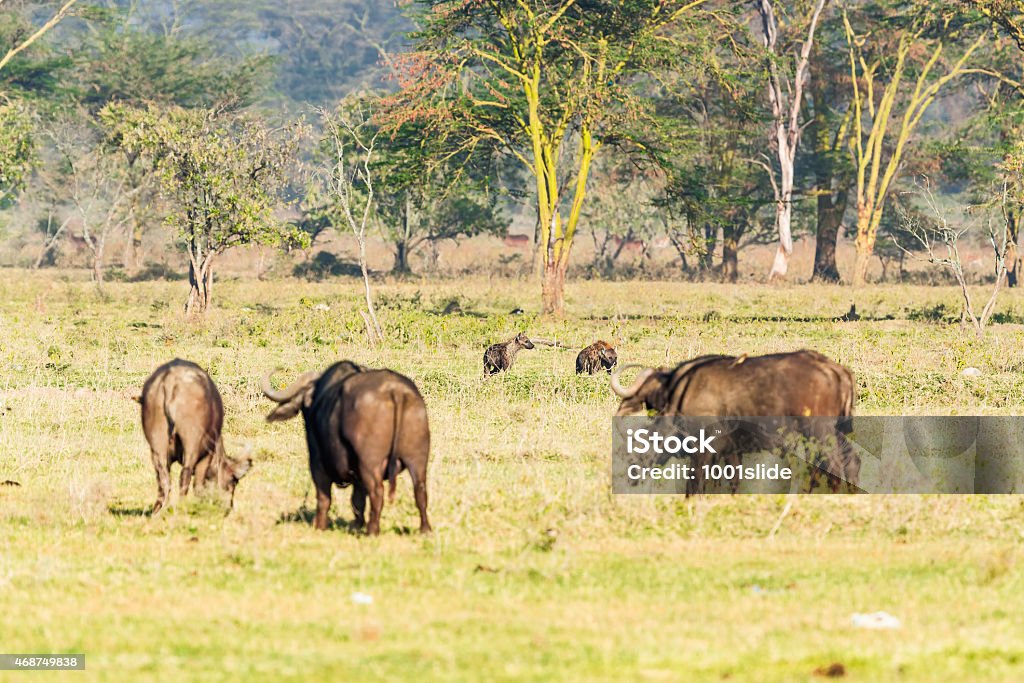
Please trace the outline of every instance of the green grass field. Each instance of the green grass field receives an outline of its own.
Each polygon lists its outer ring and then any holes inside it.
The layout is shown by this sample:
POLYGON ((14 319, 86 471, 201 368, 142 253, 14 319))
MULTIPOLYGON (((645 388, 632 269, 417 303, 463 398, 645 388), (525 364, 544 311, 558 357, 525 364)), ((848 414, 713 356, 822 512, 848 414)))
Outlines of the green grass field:
POLYGON ((772 536, 785 496, 631 497, 610 494, 610 419, 617 405, 606 378, 574 376, 575 351, 546 348, 523 352, 511 373, 485 382, 480 377, 482 348, 521 329, 579 347, 599 338, 619 338, 620 363, 668 364, 705 352, 756 353, 812 347, 851 367, 858 380, 858 414, 1019 414, 1024 397, 1024 292, 1005 292, 998 322, 981 341, 959 327, 958 293, 951 288, 871 287, 857 294, 859 322, 837 322, 855 295, 846 287, 579 282, 568 287, 569 320, 554 322, 533 317, 540 294, 534 282, 483 279, 381 284, 376 288, 388 343, 375 350, 366 346, 356 281, 326 283, 218 281, 215 308, 202 325, 186 322, 180 314, 184 283, 107 284, 102 294, 81 277, 0 272, 0 479, 20 482, 0 489, 0 652, 85 652, 87 672, 0 674, 1 680, 510 680, 799 681, 840 663, 848 681, 1024 680, 1024 503, 1019 496, 802 496, 772 536), (434 534, 420 538, 408 477, 402 475, 396 504, 385 506, 379 539, 349 534, 348 491, 335 490, 334 529, 315 533, 308 523, 315 505, 300 421, 265 424, 270 405, 257 391, 260 374, 280 365, 282 379, 342 358, 398 370, 415 379, 427 401, 434 437, 429 483, 434 534), (255 468, 239 485, 234 512, 225 517, 220 502, 197 496, 150 520, 157 485, 131 394, 157 365, 178 355, 207 367, 225 397, 227 450, 254 449, 255 468), (853 629, 850 614, 880 610, 902 619, 899 631, 853 629), (454 296, 464 313, 440 314, 454 296), (982 369, 981 378, 962 377, 966 365, 982 369), (352 600, 356 591, 373 596, 369 605, 352 600))

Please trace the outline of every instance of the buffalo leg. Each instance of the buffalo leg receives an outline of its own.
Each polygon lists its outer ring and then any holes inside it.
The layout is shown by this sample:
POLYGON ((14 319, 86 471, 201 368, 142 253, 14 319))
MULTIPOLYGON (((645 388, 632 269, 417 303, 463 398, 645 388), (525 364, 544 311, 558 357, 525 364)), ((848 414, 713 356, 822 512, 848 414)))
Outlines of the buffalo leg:
POLYGON ((373 471, 365 467, 361 469, 361 477, 368 494, 370 503, 370 517, 366 531, 368 535, 379 535, 380 525, 380 518, 382 510, 384 497, 383 472, 377 471, 373 471))
POLYGON ((193 469, 195 468, 183 465, 181 472, 179 486, 179 496, 184 498, 187 494, 191 484, 193 469))
POLYGON ((157 499, 152 508, 151 514, 156 515, 166 505, 170 489, 170 478, 168 456, 166 451, 161 452, 157 447, 151 447, 151 455, 157 478, 158 490, 158 494, 157 499))
POLYGON ((317 494, 317 509, 314 521, 314 528, 321 530, 326 530, 328 526, 328 516, 332 500, 332 482, 321 467, 313 467, 312 470, 313 479, 317 494))
POLYGON ((365 525, 365 512, 367 496, 367 491, 361 482, 358 481, 353 484, 353 490, 351 499, 351 503, 354 516, 354 525, 356 529, 362 529, 365 525))
POLYGON ((427 506, 428 500, 426 480, 426 468, 424 464, 421 470, 419 466, 409 466, 408 468, 413 481, 415 500, 419 512, 420 520, 420 533, 429 533, 431 529, 427 514, 427 506))
POLYGON ((193 473, 193 478, 196 487, 202 486, 205 487, 207 483, 207 478, 209 475, 211 463, 213 459, 210 455, 206 457, 201 458, 195 467, 193 473))
POLYGON ((183 498, 187 495, 191 486, 194 471, 201 455, 201 445, 206 435, 198 433, 194 430, 189 430, 179 436, 182 446, 182 467, 179 486, 179 495, 183 498))

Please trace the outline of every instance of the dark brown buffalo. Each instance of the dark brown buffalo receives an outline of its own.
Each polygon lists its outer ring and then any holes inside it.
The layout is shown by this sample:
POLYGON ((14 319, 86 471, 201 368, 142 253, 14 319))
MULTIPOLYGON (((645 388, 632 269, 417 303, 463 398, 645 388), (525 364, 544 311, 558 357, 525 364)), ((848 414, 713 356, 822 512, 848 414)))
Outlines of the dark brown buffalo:
MULTIPOLYGON (((685 362, 674 368, 644 369, 629 388, 622 387, 617 376, 623 368, 612 374, 612 390, 623 399, 616 415, 622 416, 650 410, 661 416, 778 417, 828 417, 836 420, 791 421, 795 424, 812 424, 816 430, 826 423, 840 444, 824 463, 816 463, 816 469, 823 469, 834 492, 842 480, 855 487, 859 476, 860 460, 849 448, 845 439, 853 409, 855 386, 852 372, 815 351, 803 350, 756 357, 715 355, 702 356, 685 362)), ((739 454, 723 454, 734 464, 738 464, 739 454)), ((807 434, 821 438, 822 434, 807 434)))
POLYGON ((483 360, 485 376, 497 374, 510 369, 518 352, 523 349, 535 349, 533 342, 522 332, 511 340, 493 345, 486 349, 483 360))
POLYGON ((285 390, 273 391, 270 374, 264 378, 261 387, 266 396, 279 404, 266 418, 270 422, 290 419, 301 411, 305 425, 312 478, 317 491, 317 508, 314 527, 326 530, 333 486, 354 485, 351 501, 357 529, 364 526, 366 498, 370 499, 370 517, 367 534, 378 535, 383 501, 383 481, 390 479, 390 499, 394 499, 396 474, 404 467, 409 470, 413 482, 415 499, 420 517, 420 533, 431 531, 427 515, 427 468, 430 446, 430 434, 425 404, 415 384, 407 377, 386 369, 368 369, 348 361, 342 361, 321 372, 306 372, 285 390))
POLYGON ((144 382, 141 395, 135 398, 140 404, 143 430, 150 447, 158 484, 158 496, 152 511, 154 515, 166 505, 170 489, 170 467, 173 462, 181 463, 180 496, 186 496, 194 477, 204 487, 216 482, 221 489, 231 494, 232 505, 236 484, 251 468, 251 459, 234 460, 225 454, 222 437, 224 411, 221 396, 209 375, 196 364, 176 358, 160 367, 144 382))
POLYGON ((576 360, 576 373, 593 375, 603 371, 610 372, 617 362, 617 353, 611 345, 604 341, 600 340, 580 351, 576 360))

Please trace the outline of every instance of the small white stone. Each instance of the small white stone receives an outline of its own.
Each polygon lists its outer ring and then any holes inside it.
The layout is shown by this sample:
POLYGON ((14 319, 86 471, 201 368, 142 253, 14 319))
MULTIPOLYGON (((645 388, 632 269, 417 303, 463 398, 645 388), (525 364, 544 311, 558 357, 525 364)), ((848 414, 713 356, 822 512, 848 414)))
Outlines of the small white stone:
POLYGON ((979 377, 982 375, 982 371, 980 369, 973 367, 968 367, 963 370, 961 374, 966 377, 979 377))
POLYGON ((352 601, 356 604, 367 605, 373 604, 374 601, 373 596, 362 592, 354 592, 351 596, 352 601))
POLYGON ((854 613, 851 617, 851 622, 854 627, 877 630, 899 629, 902 625, 900 619, 884 611, 865 614, 861 613, 854 613))

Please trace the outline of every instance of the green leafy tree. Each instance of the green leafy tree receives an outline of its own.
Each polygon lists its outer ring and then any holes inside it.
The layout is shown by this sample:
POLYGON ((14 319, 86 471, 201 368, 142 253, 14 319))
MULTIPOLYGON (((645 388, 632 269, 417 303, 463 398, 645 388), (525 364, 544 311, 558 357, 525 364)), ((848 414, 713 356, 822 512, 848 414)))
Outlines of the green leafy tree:
MULTIPOLYGON (((87 29, 77 33, 73 77, 67 79, 77 99, 89 113, 98 110, 108 103, 117 102, 141 107, 150 104, 214 108, 233 111, 248 107, 266 90, 273 78, 271 60, 265 56, 231 57, 220 54, 210 39, 179 31, 164 31, 146 24, 144 15, 136 4, 91 12, 87 29)), ((159 222, 152 178, 147 167, 135 154, 125 155, 128 188, 132 197, 131 226, 126 244, 125 264, 130 268, 142 267, 142 243, 145 232, 159 222)))
POLYGON ((130 153, 145 155, 157 175, 161 194, 168 207, 167 222, 176 227, 189 259, 190 291, 185 309, 187 313, 203 313, 211 304, 214 262, 228 248, 252 244, 277 245, 284 240, 302 240, 293 227, 276 218, 274 211, 282 205, 288 172, 304 130, 296 124, 277 131, 253 116, 206 109, 187 110, 175 106, 138 108, 120 104, 109 104, 100 112, 116 143, 130 153))
POLYGON ((666 124, 662 126, 664 137, 657 144, 657 161, 667 173, 664 195, 658 202, 666 209, 668 234, 679 255, 685 271, 688 267, 687 256, 694 256, 700 277, 719 271, 724 279, 734 282, 738 277, 738 252, 757 234, 757 214, 770 202, 766 198, 773 193, 764 166, 771 160, 762 154, 766 149, 764 131, 773 118, 763 105, 763 51, 751 44, 754 34, 738 24, 731 30, 732 41, 724 41, 705 57, 712 66, 704 73, 679 78, 666 83, 667 96, 660 98, 657 111, 666 124), (722 261, 716 265, 713 258, 720 244, 722 261))
MULTIPOLYGON (((349 145, 356 145, 355 132, 367 139, 374 138, 374 147, 368 170, 373 180, 374 198, 370 220, 394 251, 393 272, 397 275, 411 275, 410 256, 423 247, 435 247, 439 242, 482 234, 504 234, 509 224, 498 203, 499 193, 490 189, 488 169, 477 166, 434 165, 431 161, 444 152, 436 147, 422 128, 411 122, 383 136, 376 115, 381 109, 380 95, 360 93, 343 100, 336 114, 347 120, 358 121, 358 126, 338 126, 337 131, 349 145)), ((349 229, 343 209, 338 205, 336 193, 324 192, 320 178, 315 178, 307 192, 302 227, 314 237, 327 228, 349 229)), ((338 146, 328 134, 317 151, 318 161, 336 163, 338 146)), ((366 194, 365 183, 357 177, 353 192, 366 194)))
POLYGON ((961 0, 961 5, 970 10, 976 10, 1004 30, 1009 37, 1014 41, 1020 50, 1024 51, 1024 1, 1020 0, 961 0))
POLYGON ((23 12, 9 8, 0 0, 0 207, 4 206, 23 186, 35 159, 33 128, 27 100, 38 94, 54 89, 56 75, 66 63, 64 58, 38 54, 39 40, 60 23, 72 11, 78 0, 67 0, 39 26, 32 24, 23 12))
POLYGON ((33 126, 27 110, 23 104, 0 99, 0 207, 4 206, 23 186, 35 159, 33 140, 33 126))
POLYGON ((434 254, 439 242, 484 234, 504 235, 510 223, 501 210, 499 192, 490 186, 493 169, 477 164, 458 166, 451 164, 434 165, 430 162, 444 153, 420 126, 410 123, 380 139, 374 171, 378 179, 376 217, 383 235, 394 248, 395 256, 393 272, 403 275, 411 273, 409 256, 427 245, 434 254))
POLYGON ((809 83, 807 104, 810 122, 805 140, 811 148, 807 150, 816 209, 815 250, 812 281, 835 283, 840 281, 836 252, 839 235, 849 204, 854 176, 846 144, 852 111, 850 107, 849 58, 847 52, 834 47, 845 43, 845 31, 840 12, 832 11, 827 7, 819 31, 820 35, 811 56, 811 68, 815 76, 809 83))
POLYGON ((400 124, 413 120, 423 121, 431 135, 449 144, 444 160, 463 155, 503 153, 517 159, 532 180, 539 232, 538 259, 542 277, 542 311, 560 316, 564 310, 564 284, 594 158, 604 146, 637 147, 639 132, 654 125, 641 94, 653 71, 681 68, 697 37, 708 33, 696 20, 704 14, 704 0, 494 0, 490 2, 459 0, 424 0, 415 50, 399 56, 400 92, 395 98, 394 119, 400 124))

